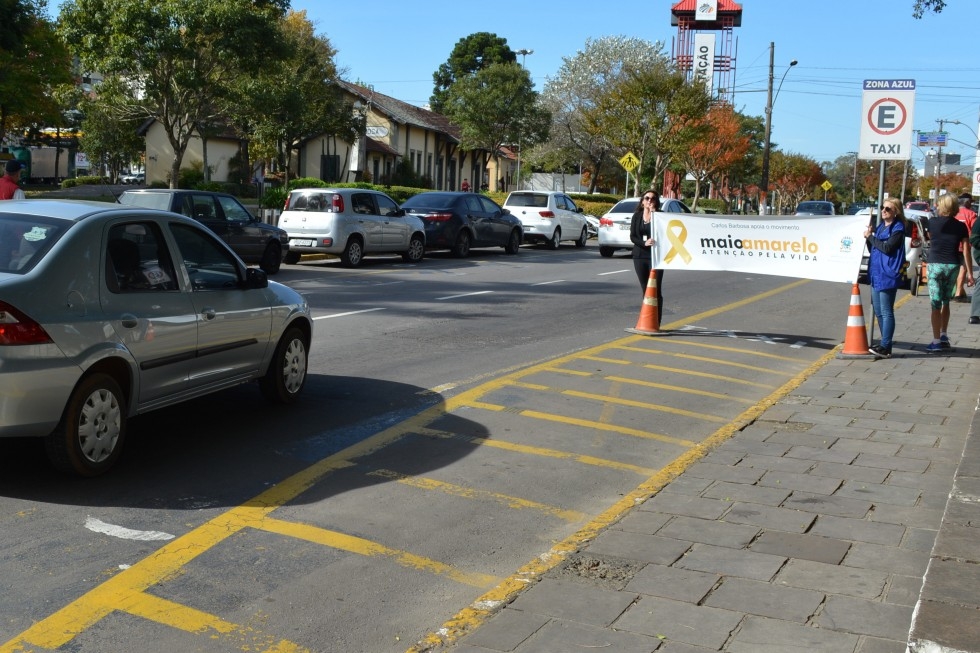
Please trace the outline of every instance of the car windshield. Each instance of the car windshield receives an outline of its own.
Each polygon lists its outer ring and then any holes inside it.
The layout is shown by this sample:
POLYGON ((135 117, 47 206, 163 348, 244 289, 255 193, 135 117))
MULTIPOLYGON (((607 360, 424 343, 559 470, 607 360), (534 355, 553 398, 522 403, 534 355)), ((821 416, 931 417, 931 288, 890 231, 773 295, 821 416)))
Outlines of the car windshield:
POLYGON ((322 192, 292 192, 289 197, 289 203, 286 210, 295 211, 326 212, 332 211, 332 193, 322 192))
POLYGON ((0 272, 24 272, 32 267, 61 235, 63 228, 57 225, 40 222, 35 219, 5 216, 0 219, 0 272))
POLYGON ((451 209, 459 196, 447 193, 423 193, 409 198, 401 205, 403 209, 427 209, 442 210, 451 209))
POLYGON ((546 194, 534 193, 519 193, 515 192, 508 197, 506 204, 510 206, 548 207, 548 198, 546 194))
POLYGON ((639 199, 630 199, 628 200, 623 200, 616 204, 610 212, 615 213, 626 213, 633 214, 639 204, 639 199))
POLYGON ((803 202, 798 205, 797 212, 809 212, 821 214, 831 214, 831 207, 828 203, 820 202, 803 202))
POLYGON ((160 210, 169 210, 171 201, 171 195, 166 193, 131 192, 127 191, 122 193, 118 200, 120 204, 160 210))

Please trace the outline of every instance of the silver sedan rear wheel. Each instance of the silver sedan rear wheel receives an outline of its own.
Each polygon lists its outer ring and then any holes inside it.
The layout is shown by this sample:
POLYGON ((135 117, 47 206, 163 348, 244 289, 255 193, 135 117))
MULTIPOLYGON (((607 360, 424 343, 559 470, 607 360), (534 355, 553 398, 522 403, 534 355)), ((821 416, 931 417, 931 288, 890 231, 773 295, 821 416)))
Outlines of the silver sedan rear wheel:
POLYGON ((126 422, 125 398, 119 385, 113 377, 103 373, 95 373, 82 380, 71 395, 59 425, 45 441, 47 454, 53 465, 63 471, 72 472, 82 476, 96 476, 107 471, 119 457, 124 439, 126 422))

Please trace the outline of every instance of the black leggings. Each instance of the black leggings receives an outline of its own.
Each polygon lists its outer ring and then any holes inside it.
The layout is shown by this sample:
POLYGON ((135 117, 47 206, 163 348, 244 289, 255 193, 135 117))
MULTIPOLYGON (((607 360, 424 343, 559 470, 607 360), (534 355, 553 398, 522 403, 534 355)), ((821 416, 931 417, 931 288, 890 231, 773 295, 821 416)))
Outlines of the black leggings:
MULTIPOLYGON (((652 262, 649 257, 633 258, 634 266, 641 289, 642 297, 646 297, 646 291, 649 281, 652 266, 652 262)), ((662 323, 663 306, 662 282, 664 269, 656 269, 655 273, 657 297, 658 323, 662 323)))

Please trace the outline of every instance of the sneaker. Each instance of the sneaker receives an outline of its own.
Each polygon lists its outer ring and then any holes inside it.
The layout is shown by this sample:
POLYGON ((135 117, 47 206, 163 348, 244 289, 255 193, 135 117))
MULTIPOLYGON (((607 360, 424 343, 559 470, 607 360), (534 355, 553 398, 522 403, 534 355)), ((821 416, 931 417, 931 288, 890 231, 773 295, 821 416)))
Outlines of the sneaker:
POLYGON ((946 349, 951 349, 951 344, 947 335, 940 335, 940 347, 945 350, 946 349))
POLYGON ((870 347, 869 352, 877 358, 890 358, 892 354, 891 353, 891 348, 882 347, 881 345, 878 345, 870 347))
POLYGON ((969 324, 973 325, 977 325, 980 324, 980 316, 971 316, 969 319, 969 324))
POLYGON ((943 348, 940 343, 934 343, 930 342, 925 348, 928 353, 936 353, 941 352, 943 348))

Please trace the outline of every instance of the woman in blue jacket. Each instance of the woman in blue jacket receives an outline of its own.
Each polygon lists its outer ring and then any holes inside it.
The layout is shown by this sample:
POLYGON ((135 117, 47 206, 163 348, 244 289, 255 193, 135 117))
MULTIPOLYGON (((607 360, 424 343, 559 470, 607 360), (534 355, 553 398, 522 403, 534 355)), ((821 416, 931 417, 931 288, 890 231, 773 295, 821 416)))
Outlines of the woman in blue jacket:
POLYGON ((870 254, 868 269, 873 310, 877 320, 880 332, 879 344, 871 347, 869 351, 878 358, 890 358, 892 351, 892 342, 895 329, 894 308, 897 290, 903 279, 902 270, 906 262, 905 247, 906 223, 903 209, 901 203, 892 197, 883 201, 881 209, 881 220, 875 230, 870 225, 864 230, 870 254))

